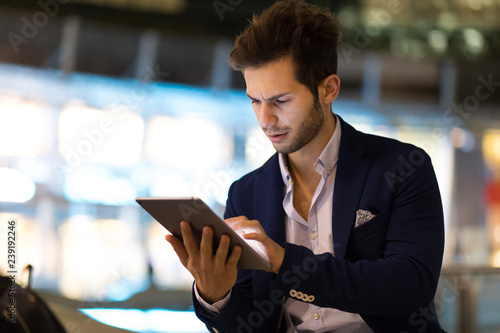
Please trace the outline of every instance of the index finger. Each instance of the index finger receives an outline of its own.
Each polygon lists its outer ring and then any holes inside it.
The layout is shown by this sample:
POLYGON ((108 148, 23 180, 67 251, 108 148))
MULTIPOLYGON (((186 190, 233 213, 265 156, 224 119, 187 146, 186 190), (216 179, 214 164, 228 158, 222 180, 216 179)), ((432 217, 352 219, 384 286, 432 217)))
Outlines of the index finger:
POLYGON ((230 218, 224 220, 226 224, 227 224, 231 227, 236 224, 240 222, 247 221, 248 221, 248 218, 245 216, 239 216, 230 218))
POLYGON ((265 234, 265 232, 261 225, 259 221, 255 220, 245 220, 241 221, 237 221, 230 225, 233 230, 238 233, 254 232, 263 233, 265 234))

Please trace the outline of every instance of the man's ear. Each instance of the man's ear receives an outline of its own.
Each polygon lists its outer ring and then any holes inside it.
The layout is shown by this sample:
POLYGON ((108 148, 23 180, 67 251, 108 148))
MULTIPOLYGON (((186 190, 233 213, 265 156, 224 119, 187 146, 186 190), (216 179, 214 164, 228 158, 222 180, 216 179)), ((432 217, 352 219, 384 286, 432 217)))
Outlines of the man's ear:
POLYGON ((318 91, 319 101, 323 104, 331 104, 335 100, 339 93, 340 87, 340 79, 337 75, 333 74, 323 80, 318 87, 318 91))

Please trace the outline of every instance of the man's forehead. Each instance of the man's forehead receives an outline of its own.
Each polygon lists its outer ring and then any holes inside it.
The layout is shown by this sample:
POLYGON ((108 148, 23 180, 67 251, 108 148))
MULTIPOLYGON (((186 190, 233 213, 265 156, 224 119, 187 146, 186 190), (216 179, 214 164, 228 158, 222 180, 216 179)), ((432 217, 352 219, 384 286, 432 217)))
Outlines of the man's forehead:
POLYGON ((295 77, 293 69, 281 63, 274 63, 266 66, 246 69, 243 73, 247 87, 247 91, 255 89, 259 89, 263 88, 275 90, 272 94, 277 94, 284 93, 284 90, 292 90, 296 85, 300 84, 295 77))

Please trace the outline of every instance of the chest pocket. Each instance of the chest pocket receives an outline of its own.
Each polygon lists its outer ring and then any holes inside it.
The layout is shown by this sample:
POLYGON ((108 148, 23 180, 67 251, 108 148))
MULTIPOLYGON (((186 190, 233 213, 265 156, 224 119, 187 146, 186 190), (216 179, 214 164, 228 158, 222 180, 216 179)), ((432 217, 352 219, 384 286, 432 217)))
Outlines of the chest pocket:
POLYGON ((388 220, 390 216, 389 209, 385 209, 370 220, 364 224, 352 230, 351 231, 346 253, 346 258, 352 261, 356 261, 361 259, 370 260, 374 260, 380 258, 382 258, 388 223, 388 220))

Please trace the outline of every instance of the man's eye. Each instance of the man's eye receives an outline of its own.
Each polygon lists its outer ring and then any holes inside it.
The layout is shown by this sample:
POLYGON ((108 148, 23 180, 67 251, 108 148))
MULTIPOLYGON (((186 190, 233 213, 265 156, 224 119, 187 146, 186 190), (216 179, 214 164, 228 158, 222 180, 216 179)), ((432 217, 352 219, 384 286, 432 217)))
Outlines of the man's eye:
POLYGON ((257 104, 261 102, 258 100, 251 100, 252 105, 253 104, 257 104))
POLYGON ((287 100, 276 100, 275 102, 278 104, 284 104, 288 102, 287 100))

